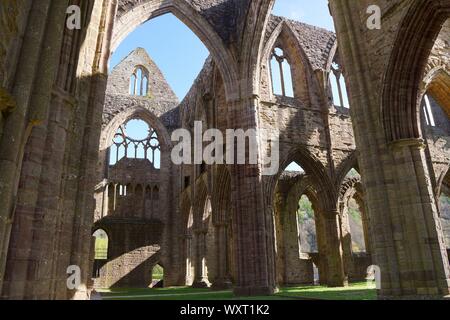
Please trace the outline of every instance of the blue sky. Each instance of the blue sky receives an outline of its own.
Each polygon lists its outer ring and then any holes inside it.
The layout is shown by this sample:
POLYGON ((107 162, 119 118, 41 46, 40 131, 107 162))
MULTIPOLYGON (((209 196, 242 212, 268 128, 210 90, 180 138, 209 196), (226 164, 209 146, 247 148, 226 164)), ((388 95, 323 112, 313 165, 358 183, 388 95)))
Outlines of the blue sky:
MULTIPOLYGON (((114 53, 110 62, 111 69, 137 47, 144 47, 161 70, 180 100, 184 98, 201 69, 209 53, 206 48, 193 32, 173 15, 169 14, 153 19, 139 27, 126 38, 114 53)), ((328 9, 328 0, 277 0, 273 12, 274 14, 333 30, 333 22, 328 9)))
POLYGON ((328 7, 328 0, 277 0, 273 10, 273 14, 286 17, 295 20, 327 29, 328 30, 334 31, 334 26, 332 18, 330 15, 328 7))

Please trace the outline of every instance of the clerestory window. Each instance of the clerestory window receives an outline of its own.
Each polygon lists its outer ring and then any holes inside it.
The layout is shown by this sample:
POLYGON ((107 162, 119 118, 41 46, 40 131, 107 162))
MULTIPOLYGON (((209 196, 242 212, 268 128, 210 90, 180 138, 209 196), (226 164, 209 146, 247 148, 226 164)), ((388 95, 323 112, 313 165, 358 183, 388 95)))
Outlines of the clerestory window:
POLYGON ((131 74, 130 81, 130 95, 141 96, 147 96, 148 92, 148 87, 149 83, 147 73, 147 71, 141 67, 137 67, 132 75, 131 74))
POLYGON ((271 70, 272 86, 273 94, 289 97, 294 97, 294 92, 293 87, 291 67, 282 49, 278 47, 275 47, 272 53, 270 66, 271 70))

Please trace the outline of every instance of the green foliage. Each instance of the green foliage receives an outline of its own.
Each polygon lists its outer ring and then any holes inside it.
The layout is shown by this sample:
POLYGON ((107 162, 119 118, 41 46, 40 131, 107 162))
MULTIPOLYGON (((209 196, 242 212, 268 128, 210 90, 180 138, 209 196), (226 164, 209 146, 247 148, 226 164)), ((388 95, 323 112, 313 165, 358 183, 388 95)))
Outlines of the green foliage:
POLYGON ((348 212, 349 214, 356 222, 361 223, 362 223, 362 219, 360 209, 359 211, 359 207, 354 199, 351 199, 349 202, 348 212))
POLYGON ((163 268, 159 265, 157 265, 153 268, 152 275, 152 279, 155 280, 163 280, 164 278, 164 272, 163 268))
POLYGON ((95 259, 98 260, 107 260, 108 258, 107 254, 108 252, 108 239, 106 238, 97 237, 95 241, 95 259))
POLYGON ((297 212, 298 218, 298 219, 301 224, 310 219, 314 219, 314 211, 312 207, 312 204, 307 197, 308 196, 302 196, 299 202, 299 208, 297 212))

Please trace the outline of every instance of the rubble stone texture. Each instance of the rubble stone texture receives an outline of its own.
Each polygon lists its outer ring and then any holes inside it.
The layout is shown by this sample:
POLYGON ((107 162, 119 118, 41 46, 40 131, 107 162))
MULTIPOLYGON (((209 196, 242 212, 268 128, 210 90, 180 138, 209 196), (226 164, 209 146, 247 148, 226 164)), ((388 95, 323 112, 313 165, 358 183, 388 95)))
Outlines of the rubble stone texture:
MULTIPOLYGON (((275 0, 86 0, 2 1, 0 8, 0 297, 4 299, 88 299, 93 287, 147 287, 152 283, 151 272, 156 265, 164 267, 164 286, 188 285, 218 289, 233 288, 237 295, 271 294, 283 285, 312 284, 316 280, 331 287, 344 286, 350 281, 364 280, 370 264, 381 267, 380 298, 441 297, 449 294, 450 269, 446 243, 450 237, 449 197, 450 33, 450 0, 329 0, 337 33, 270 14, 275 0), (149 54, 137 47, 109 74, 107 65, 111 54, 128 34, 145 21, 171 11, 201 39, 211 54, 186 97, 180 103, 149 54), (195 121, 202 121, 204 129, 259 129, 258 164, 174 165, 169 158, 174 144, 169 137, 175 129, 183 128, 193 132, 195 121), (161 168, 156 168, 149 160, 125 157, 112 166, 109 161, 110 147, 118 128, 133 119, 143 119, 157 134, 161 149, 161 168), (282 49, 291 67, 294 98, 274 95, 270 62, 275 46, 282 49), (318 252, 305 252, 298 237, 298 205, 303 194, 311 201, 316 228, 318 252), (351 110, 341 107, 332 92, 330 75, 336 63, 343 69, 351 110), (366 251, 358 254, 352 246, 350 201, 358 205, 366 251), (274 176, 263 176, 262 165, 270 153, 269 141, 277 140, 280 146, 280 168, 274 176), (149 79, 146 96, 130 95, 130 78, 137 67, 142 67, 149 79), (108 260, 95 260, 93 233, 102 228, 108 235, 108 260), (67 6, 80 5, 83 19, 81 30, 69 30, 65 25, 67 6), (376 4, 382 9, 382 30, 367 29, 367 6, 376 4), (81 286, 73 291, 67 287, 67 267, 75 265, 81 267, 81 286), (284 172, 293 161, 303 168, 303 173, 284 172), (423 109, 425 92, 429 97, 430 107, 423 109), (430 124, 429 112, 433 113, 435 125, 430 124), (351 176, 354 168, 361 176, 351 176)), ((228 153, 235 146, 224 146, 228 153)))

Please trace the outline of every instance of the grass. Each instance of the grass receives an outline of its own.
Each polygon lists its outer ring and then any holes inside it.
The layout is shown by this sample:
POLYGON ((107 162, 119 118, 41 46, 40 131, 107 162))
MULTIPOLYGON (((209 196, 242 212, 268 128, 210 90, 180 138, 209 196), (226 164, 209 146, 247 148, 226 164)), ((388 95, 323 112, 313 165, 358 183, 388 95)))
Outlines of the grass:
POLYGON ((367 282, 361 283, 354 283, 345 288, 330 288, 322 286, 306 287, 302 287, 282 288, 278 294, 285 297, 293 297, 309 299, 328 300, 376 300, 377 298, 376 291, 374 287, 368 287, 367 282))
POLYGON ((216 292, 209 289, 195 289, 188 287, 183 287, 156 289, 112 289, 98 290, 105 300, 303 300, 307 299, 322 300, 376 300, 376 293, 375 289, 370 287, 365 282, 352 284, 348 287, 344 288, 329 288, 321 286, 314 286, 292 287, 282 288, 279 293, 271 296, 251 297, 241 298, 243 297, 235 297, 232 291, 220 291, 216 292))

